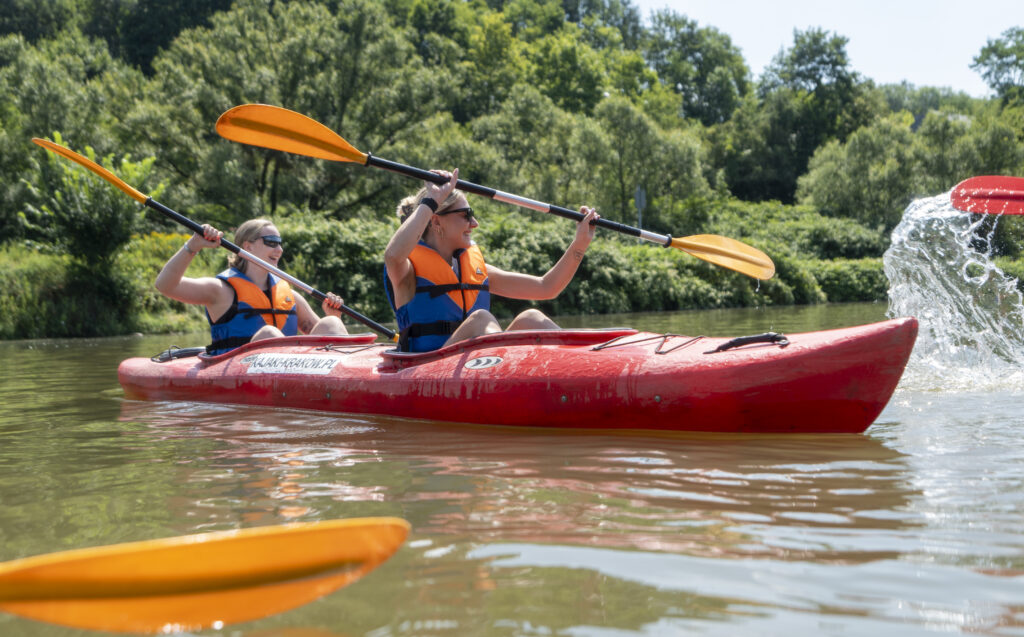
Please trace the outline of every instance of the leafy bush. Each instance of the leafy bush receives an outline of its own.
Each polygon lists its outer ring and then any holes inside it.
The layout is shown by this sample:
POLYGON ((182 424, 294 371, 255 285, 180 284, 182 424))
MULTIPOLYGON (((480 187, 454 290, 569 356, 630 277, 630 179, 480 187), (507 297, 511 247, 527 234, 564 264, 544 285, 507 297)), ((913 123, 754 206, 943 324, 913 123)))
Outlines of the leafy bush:
POLYGON ((334 292, 343 297, 346 305, 379 322, 393 321, 393 314, 385 296, 383 284, 383 255, 386 245, 397 226, 397 222, 355 219, 342 223, 302 214, 280 220, 277 225, 286 241, 286 248, 281 267, 300 280, 323 292, 334 292))
POLYGON ((0 252, 0 285, 4 291, 0 298, 0 338, 84 337, 117 335, 133 331, 138 307, 128 283, 121 275, 102 276, 64 255, 47 255, 21 247, 11 246, 0 252))
POLYGON ((1016 284, 1018 289, 1024 292, 1024 259, 1014 259, 1006 257, 1000 257, 996 259, 996 265, 1007 275, 1016 279, 1016 284))
MULTIPOLYGON (((22 219, 32 236, 68 253, 85 267, 107 271, 116 252, 130 240, 140 217, 139 204, 102 179, 72 162, 49 152, 33 160, 46 159, 36 170, 24 181, 30 193, 22 219)), ((151 173, 154 157, 134 163, 126 156, 114 167, 111 155, 98 162, 93 148, 86 146, 82 154, 92 162, 106 164, 108 168, 131 182, 142 186, 151 173)), ((63 146, 64 141, 60 133, 54 133, 54 141, 63 146)))
MULTIPOLYGON (((494 298, 493 312, 504 319, 532 306, 552 315, 589 314, 878 300, 885 299, 887 284, 879 257, 834 260, 807 258, 792 246, 817 235, 821 244, 842 245, 842 239, 828 234, 829 226, 809 211, 758 203, 773 215, 793 217, 772 227, 792 226, 796 231, 776 237, 773 230, 758 229, 762 238, 742 236, 745 232, 726 230, 722 232, 764 249, 775 261, 778 275, 768 281, 756 281, 685 254, 600 229, 574 279, 557 299, 536 302, 494 298)), ((151 233, 134 236, 113 262, 108 279, 98 270, 87 270, 68 256, 48 256, 24 247, 11 247, 0 253, 2 295, 0 299, 0 338, 116 334, 139 330, 149 332, 193 332, 207 329, 202 308, 171 301, 155 290, 153 282, 161 267, 189 236, 183 233, 151 233)), ((299 212, 276 221, 287 243, 282 268, 318 290, 339 292, 346 304, 380 323, 393 323, 393 315, 384 295, 382 254, 398 222, 355 218, 342 223, 299 212)), ((476 236, 489 262, 509 271, 543 274, 562 256, 574 233, 572 222, 505 210, 486 201, 479 207, 483 224, 476 236)), ((226 266, 227 251, 204 250, 193 260, 188 276, 211 276, 226 266)), ((733 227, 738 216, 736 209, 715 212, 715 229, 733 227)), ((860 227, 837 224, 838 232, 857 237, 860 227)))
POLYGON ((878 258, 861 259, 811 260, 804 262, 808 270, 812 273, 828 302, 837 302, 837 303, 884 300, 887 294, 888 282, 883 269, 882 259, 878 258))
MULTIPOLYGON (((131 290, 137 305, 138 314, 135 323, 135 329, 145 332, 192 332, 203 331, 208 327, 203 308, 178 302, 168 298, 157 291, 154 285, 156 276, 167 261, 191 235, 183 233, 170 233, 152 232, 144 235, 136 235, 118 255, 115 267, 131 290)), ((225 268, 228 252, 224 250, 202 250, 193 260, 186 274, 193 277, 211 276, 225 268)))
POLYGON ((63 288, 69 259, 65 256, 43 255, 36 251, 13 245, 0 250, 0 334, 0 338, 9 339, 49 336, 44 329, 44 323, 41 319, 48 309, 40 300, 44 290, 63 288))
POLYGON ((792 206, 774 202, 744 202, 729 199, 718 201, 709 213, 705 231, 724 235, 755 244, 774 258, 781 253, 824 259, 844 258, 853 259, 881 256, 889 244, 888 237, 852 219, 826 217, 810 206, 802 205, 792 206))

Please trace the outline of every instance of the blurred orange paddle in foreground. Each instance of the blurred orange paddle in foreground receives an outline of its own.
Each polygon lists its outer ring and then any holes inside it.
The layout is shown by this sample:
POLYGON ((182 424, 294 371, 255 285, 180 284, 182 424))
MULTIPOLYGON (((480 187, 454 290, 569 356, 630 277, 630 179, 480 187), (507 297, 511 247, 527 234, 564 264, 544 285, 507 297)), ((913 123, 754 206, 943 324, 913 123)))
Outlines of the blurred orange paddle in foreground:
POLYGON ((217 532, 59 552, 0 563, 0 609, 24 617, 79 628, 123 632, 164 633, 208 628, 265 617, 305 604, 359 579, 394 554, 404 541, 411 527, 403 519, 383 517, 323 521, 217 532))

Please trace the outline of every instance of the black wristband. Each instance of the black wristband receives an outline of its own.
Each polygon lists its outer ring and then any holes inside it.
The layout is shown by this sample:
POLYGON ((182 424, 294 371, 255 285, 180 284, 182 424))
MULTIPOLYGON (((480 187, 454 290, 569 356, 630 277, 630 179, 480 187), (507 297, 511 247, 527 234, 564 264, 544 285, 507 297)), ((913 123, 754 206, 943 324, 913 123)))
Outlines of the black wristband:
POLYGON ((427 197, 420 199, 419 204, 424 205, 431 209, 432 212, 436 213, 438 209, 438 203, 434 199, 427 197))

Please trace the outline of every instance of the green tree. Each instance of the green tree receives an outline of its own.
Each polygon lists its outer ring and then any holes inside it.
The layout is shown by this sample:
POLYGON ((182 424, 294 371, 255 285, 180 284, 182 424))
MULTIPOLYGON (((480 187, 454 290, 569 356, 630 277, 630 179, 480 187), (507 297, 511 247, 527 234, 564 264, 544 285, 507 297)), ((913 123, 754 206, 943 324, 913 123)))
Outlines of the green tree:
POLYGON ((798 196, 801 202, 812 205, 826 215, 854 219, 883 233, 888 233, 899 221, 906 206, 914 197, 925 194, 920 185, 920 172, 917 156, 918 143, 910 129, 913 117, 905 112, 882 119, 853 133, 845 143, 833 139, 817 151, 810 162, 808 173, 799 180, 798 196))
POLYGON ((603 96, 606 71, 601 56, 581 40, 579 29, 568 28, 542 38, 530 44, 526 50, 526 56, 532 63, 530 74, 533 82, 539 89, 561 107, 569 111, 590 113, 603 96))
MULTIPOLYGON (((41 243, 35 253, 55 253, 63 257, 48 260, 50 265, 32 273, 43 278, 42 282, 34 281, 27 286, 16 286, 13 304, 9 298, 0 300, 14 310, 27 305, 29 312, 14 317, 15 337, 73 336, 108 336, 136 330, 141 299, 132 276, 119 266, 119 257, 139 226, 142 209, 137 202, 91 172, 63 158, 41 150, 29 160, 32 168, 23 179, 27 192, 21 220, 41 243), (29 298, 18 301, 20 287, 21 295, 30 294, 29 298)), ((126 156, 116 162, 112 153, 101 160, 91 146, 81 150, 85 156, 158 197, 162 189, 159 185, 149 188, 154 158, 134 162, 126 156)), ((54 142, 67 145, 60 133, 54 133, 54 142)))
POLYGON ((996 94, 1005 101, 1024 100, 1024 27, 1013 27, 1004 31, 1001 38, 990 39, 973 61, 971 68, 979 73, 996 94))
MULTIPOLYGON (((642 95, 654 87, 660 87, 657 74, 653 69, 649 68, 641 54, 635 51, 627 50, 614 50, 605 53, 605 65, 608 70, 608 81, 611 87, 620 95, 624 95, 635 102, 639 100, 642 95)), ((674 115, 678 116, 678 111, 674 115)))
POLYGON ((595 202, 596 190, 592 163, 609 152, 607 141, 599 126, 590 118, 565 112, 557 107, 552 100, 532 86, 518 85, 496 113, 478 118, 469 124, 473 139, 495 152, 500 158, 484 178, 487 183, 503 190, 571 207, 587 202, 595 202))
POLYGON ((976 150, 979 162, 973 174, 1002 174, 1019 175, 1024 174, 1024 103, 1011 107, 1000 107, 992 102, 975 112, 974 121, 978 124, 969 129, 968 138, 976 150))
POLYGON ((645 227, 651 227, 661 216, 662 198, 681 199, 709 194, 701 169, 703 152, 699 139, 679 129, 666 131, 625 98, 615 97, 603 101, 595 111, 595 116, 608 138, 608 151, 604 157, 597 160, 596 166, 602 179, 602 211, 606 216, 624 221, 632 221, 636 214, 634 195, 638 186, 643 187, 650 203, 645 214, 645 227))
POLYGON ((129 12, 138 0, 81 0, 82 30, 85 35, 105 42, 109 50, 116 56, 118 51, 122 49, 123 37, 122 28, 127 22, 129 12))
POLYGON ((562 0, 566 20, 576 24, 584 30, 586 42, 597 49, 608 47, 621 47, 632 51, 638 48, 643 37, 644 30, 639 9, 628 0, 562 0))
POLYGON ((749 91, 749 71, 738 48, 733 45, 730 38, 713 27, 699 27, 695 21, 668 9, 653 13, 651 27, 647 32, 643 45, 644 56, 663 82, 683 96, 683 116, 698 119, 707 126, 728 120, 744 95, 749 91))
POLYGON ((794 30, 794 42, 792 47, 778 53, 766 68, 758 86, 758 91, 762 96, 779 88, 784 87, 812 93, 828 86, 836 92, 849 92, 858 80, 857 74, 849 68, 849 61, 846 49, 848 38, 817 28, 812 28, 805 31, 794 30))
POLYGON ((32 46, 19 36, 0 37, 0 58, 5 62, 0 68, 0 176, 0 231, 6 238, 22 236, 25 228, 16 220, 26 201, 25 183, 22 178, 32 179, 33 163, 44 151, 30 140, 60 130, 73 146, 89 143, 101 154, 120 150, 116 135, 124 118, 144 91, 144 79, 140 74, 110 56, 103 42, 87 38, 73 30, 60 33, 56 38, 41 40, 32 46))
POLYGON ((987 108, 969 116, 946 109, 929 112, 917 132, 920 142, 918 148, 923 182, 929 192, 939 192, 947 190, 968 177, 981 174, 1014 174, 1024 167, 1024 123, 1021 109, 987 108))
POLYGON ((785 203, 794 201, 798 177, 807 171, 808 161, 819 146, 832 138, 842 142, 852 133, 884 111, 882 96, 850 69, 845 47, 848 39, 817 29, 794 31, 794 46, 778 54, 766 69, 757 88, 758 103, 746 102, 735 114, 727 130, 718 138, 726 143, 720 151, 730 188, 735 195, 748 200, 776 199, 785 203))
POLYGON ((516 85, 525 78, 528 65, 522 53, 524 46, 522 42, 513 37, 511 25, 504 21, 500 14, 485 13, 470 31, 468 49, 460 74, 463 96, 454 106, 453 113, 456 121, 465 122, 482 115, 495 112, 511 93, 516 85))
POLYGON ((155 54, 186 28, 204 24, 210 15, 230 8, 231 0, 92 0, 6 0, 0 3, 0 35, 18 33, 31 42, 54 38, 63 30, 76 29, 91 37, 105 41, 112 55, 148 73, 151 69, 150 63, 155 54))
POLYGON ((919 88, 905 81, 899 84, 889 84, 878 87, 884 98, 890 112, 896 113, 902 111, 910 112, 914 117, 913 129, 917 130, 929 111, 944 109, 962 113, 971 113, 976 103, 980 101, 963 92, 955 92, 949 88, 932 87, 924 86, 919 88))
MULTIPOLYGON (((120 248, 128 243, 137 227, 141 212, 139 204, 103 179, 71 162, 48 152, 31 160, 35 168, 26 180, 30 195, 22 219, 35 231, 34 235, 45 240, 50 246, 66 251, 90 269, 109 273, 115 255, 120 248)), ((94 148, 86 145, 81 154, 105 167, 128 183, 145 190, 152 171, 153 157, 134 163, 126 156, 116 163, 111 154, 98 162, 94 148)), ((54 142, 63 145, 67 144, 59 133, 54 133, 54 142)), ((151 190, 158 197, 162 188, 158 186, 151 190)))
POLYGON ((62 30, 80 26, 82 16, 76 0, 4 0, 0 5, 0 35, 18 34, 33 43, 39 40, 53 38, 62 30))
POLYGON ((119 29, 120 38, 117 46, 111 49, 115 55, 148 74, 152 73, 152 62, 159 51, 166 49, 179 34, 188 29, 201 26, 208 26, 211 16, 218 12, 229 10, 233 0, 177 0, 170 2, 163 0, 135 0, 130 3, 119 29))
POLYGON ((511 0, 503 3, 500 8, 507 22, 512 26, 513 34, 518 38, 524 41, 529 42, 560 31, 565 24, 565 11, 560 0, 511 0))
POLYGON ((465 17, 459 15, 458 7, 462 4, 457 4, 451 0, 415 0, 408 16, 408 24, 414 32, 413 40, 420 55, 428 65, 439 66, 449 66, 455 64, 460 58, 460 53, 468 43, 468 30, 465 17))
POLYGON ((343 0, 333 14, 323 5, 308 3, 275 3, 268 0, 238 0, 231 11, 214 15, 211 27, 188 30, 155 59, 154 92, 176 99, 141 105, 128 123, 162 165, 174 175, 169 192, 176 203, 200 207, 204 218, 234 223, 250 216, 274 213, 285 202, 343 219, 370 205, 391 205, 399 194, 394 179, 380 172, 361 172, 352 167, 227 142, 216 136, 212 126, 223 111, 242 103, 269 103, 296 110, 345 135, 356 146, 387 156, 410 158, 436 141, 419 135, 430 114, 448 107, 450 76, 443 68, 427 72, 403 30, 393 28, 382 8, 370 0, 343 0))
POLYGON ((787 89, 810 98, 802 116, 801 127, 806 130, 799 145, 808 158, 822 141, 833 137, 843 141, 851 133, 867 123, 881 110, 881 97, 874 93, 872 83, 863 81, 850 67, 846 47, 849 39, 817 28, 804 31, 794 31, 794 46, 778 54, 766 69, 758 86, 758 92, 762 97, 774 91, 787 89))
POLYGON ((773 200, 787 202, 791 200, 796 181, 806 167, 806 160, 800 155, 800 123, 807 98, 791 90, 776 90, 760 101, 753 93, 746 96, 729 121, 711 131, 713 165, 721 169, 729 189, 734 196, 747 201, 762 201, 773 200))
POLYGON ((946 191, 958 182, 961 175, 969 176, 981 162, 973 145, 966 139, 972 125, 971 118, 966 115, 946 110, 933 110, 927 114, 916 132, 918 139, 919 163, 923 177, 934 192, 946 191))

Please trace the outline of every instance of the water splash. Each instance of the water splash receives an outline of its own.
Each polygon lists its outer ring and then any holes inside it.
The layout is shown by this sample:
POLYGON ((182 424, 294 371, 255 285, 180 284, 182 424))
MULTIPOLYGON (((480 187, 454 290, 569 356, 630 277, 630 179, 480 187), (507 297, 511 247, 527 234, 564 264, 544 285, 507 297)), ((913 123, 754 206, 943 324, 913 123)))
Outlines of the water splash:
POLYGON ((1024 298, 1017 287, 1017 280, 997 268, 992 255, 992 234, 994 226, 983 217, 954 210, 947 194, 914 201, 905 211, 902 220, 892 233, 891 245, 883 257, 884 270, 889 282, 889 316, 916 316, 920 323, 919 336, 902 384, 922 390, 968 390, 1024 388, 1024 298))

